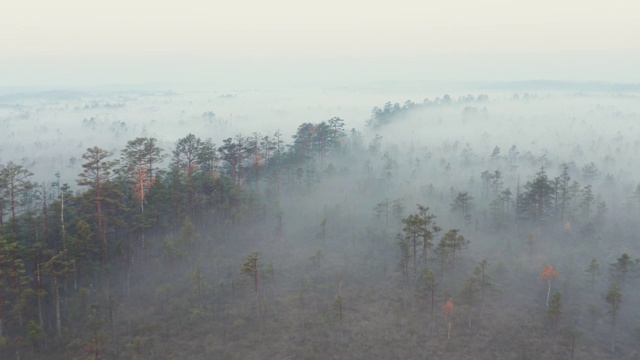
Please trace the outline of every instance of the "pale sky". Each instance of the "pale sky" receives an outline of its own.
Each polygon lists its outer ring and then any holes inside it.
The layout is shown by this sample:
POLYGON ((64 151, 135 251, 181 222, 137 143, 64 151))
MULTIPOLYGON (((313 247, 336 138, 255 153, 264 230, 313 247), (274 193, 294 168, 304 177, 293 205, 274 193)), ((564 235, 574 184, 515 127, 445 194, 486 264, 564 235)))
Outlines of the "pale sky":
POLYGON ((215 0, 211 1, 181 0, 114 0, 106 1, 76 0, 14 0, 2 5, 0 13, 0 85, 95 85, 119 83, 213 81, 245 81, 291 77, 342 81, 407 79, 428 80, 558 80, 640 82, 640 0, 553 0, 523 1, 512 0, 366 1, 215 0))

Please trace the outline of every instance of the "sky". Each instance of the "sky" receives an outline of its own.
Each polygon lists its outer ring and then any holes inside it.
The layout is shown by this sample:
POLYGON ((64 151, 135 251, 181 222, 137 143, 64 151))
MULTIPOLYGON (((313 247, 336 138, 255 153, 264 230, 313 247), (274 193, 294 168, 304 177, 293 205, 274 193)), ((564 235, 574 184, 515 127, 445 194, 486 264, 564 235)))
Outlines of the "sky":
POLYGON ((0 86, 28 86, 49 85, 74 86, 176 82, 190 82, 250 85, 254 83, 283 82, 331 82, 340 83, 391 80, 499 81, 546 80, 640 82, 640 3, 636 0, 553 0, 519 1, 512 0, 366 1, 327 0, 311 2, 283 0, 262 1, 252 0, 201 1, 189 0, 121 0, 99 1, 77 0, 7 0, 0 12, 0 86))

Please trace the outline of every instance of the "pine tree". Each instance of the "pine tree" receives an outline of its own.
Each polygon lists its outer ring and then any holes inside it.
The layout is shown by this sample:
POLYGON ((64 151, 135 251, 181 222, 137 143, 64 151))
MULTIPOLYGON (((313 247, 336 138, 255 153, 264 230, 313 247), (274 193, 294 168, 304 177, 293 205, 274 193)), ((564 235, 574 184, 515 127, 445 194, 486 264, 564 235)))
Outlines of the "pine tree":
POLYGON ((618 283, 615 283, 610 286, 605 298, 607 303, 611 306, 608 312, 611 316, 611 352, 615 352, 615 338, 617 316, 622 303, 622 294, 620 286, 618 283))
POLYGON ((105 185, 108 182, 112 175, 111 171, 115 164, 115 162, 107 159, 113 154, 98 147, 89 148, 82 156, 87 162, 82 165, 84 170, 79 176, 78 184, 82 186, 87 186, 91 187, 92 199, 95 203, 96 208, 97 228, 97 232, 101 241, 102 266, 104 273, 104 281, 107 299, 109 299, 109 281, 108 277, 109 255, 109 248, 107 238, 107 231, 106 220, 103 211, 103 206, 107 199, 103 193, 105 185))
POLYGON ((612 277, 616 284, 618 284, 621 290, 623 288, 629 275, 638 272, 638 266, 640 263, 640 259, 633 260, 626 252, 618 258, 616 263, 610 264, 610 272, 612 277))
MULTIPOLYGON (((28 180, 33 174, 21 165, 10 162, 0 168, 0 217, 3 217, 2 207, 4 207, 2 198, 4 194, 5 200, 8 204, 11 226, 12 236, 17 237, 18 229, 18 214, 23 210, 22 206, 26 204, 23 195, 32 190, 36 186, 28 180)), ((0 220, 0 228, 2 225, 2 220, 0 220)))
POLYGON ((490 265, 486 259, 483 259, 476 267, 474 270, 473 275, 478 278, 480 291, 480 317, 482 317, 484 313, 485 296, 488 291, 492 290, 496 291, 496 287, 491 276, 488 273, 488 269, 490 265))
POLYGON ((460 298, 466 306, 468 311, 467 310, 468 327, 471 331, 472 319, 472 315, 476 306, 477 302, 477 296, 481 290, 478 279, 474 274, 466 280, 460 293, 460 298))
POLYGON ((455 269, 455 263, 456 253, 458 253, 463 249, 467 247, 469 243, 469 241, 465 239, 463 235, 459 234, 459 229, 452 229, 445 233, 442 239, 446 248, 448 248, 451 256, 452 265, 452 269, 455 269))
POLYGON ((259 284, 259 253, 255 252, 249 255, 241 268, 241 273, 251 279, 254 283, 254 288, 256 297, 258 296, 259 284))
POLYGON ((585 271, 588 274, 589 278, 589 282, 591 286, 592 290, 594 288, 596 277, 600 275, 601 274, 600 269, 599 263, 597 262, 596 258, 593 258, 591 262, 585 271))
POLYGON ((433 317, 435 308, 435 299, 436 291, 440 283, 436 281, 436 276, 432 269, 425 268, 421 274, 420 279, 418 285, 416 296, 420 299, 422 299, 429 302, 430 313, 433 317))

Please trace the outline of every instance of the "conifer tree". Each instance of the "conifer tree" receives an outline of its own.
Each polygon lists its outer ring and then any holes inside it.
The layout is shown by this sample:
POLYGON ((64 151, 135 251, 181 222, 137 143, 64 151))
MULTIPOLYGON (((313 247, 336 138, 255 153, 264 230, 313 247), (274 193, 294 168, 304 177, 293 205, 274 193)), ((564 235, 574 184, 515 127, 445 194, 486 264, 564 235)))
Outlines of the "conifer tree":
POLYGON ((617 316, 621 306, 622 302, 622 294, 620 286, 618 283, 615 283, 610 286, 605 298, 606 302, 610 305, 608 312, 611 316, 611 352, 615 352, 616 326, 617 316))
POLYGON ((478 279, 474 274, 466 280, 460 293, 460 298, 467 307, 467 313, 468 327, 471 331, 472 319, 472 315, 476 306, 477 300, 477 295, 481 292, 478 279))
MULTIPOLYGON (((21 207, 25 204, 23 195, 32 190, 36 186, 28 180, 33 174, 21 165, 10 162, 0 168, 0 218, 4 215, 1 209, 4 207, 2 199, 3 195, 8 205, 11 225, 11 232, 14 237, 17 237, 18 227, 18 215, 22 209, 21 207)), ((0 220, 0 228, 2 225, 2 220, 0 220)))
POLYGON ((463 249, 467 247, 469 243, 469 241, 465 239, 463 235, 459 234, 459 229, 452 229, 445 233, 442 239, 445 247, 449 250, 451 258, 452 264, 452 268, 455 268, 455 263, 456 253, 458 253, 463 249))
POLYGON ((420 276, 420 280, 418 284, 417 294, 416 294, 419 299, 423 299, 429 303, 430 313, 432 317, 434 315, 435 305, 435 299, 436 291, 440 283, 436 281, 436 276, 432 269, 425 268, 420 276))
POLYGON ((255 296, 258 296, 259 284, 259 253, 255 252, 249 255, 241 268, 241 273, 251 279, 254 283, 255 296))
POLYGON ((598 276, 601 274, 600 269, 599 263, 597 261, 594 257, 585 271, 589 277, 589 282, 591 286, 592 290, 594 286, 597 275, 598 276))
POLYGON ((109 248, 107 238, 107 230, 106 221, 103 210, 103 206, 107 199, 102 192, 106 182, 108 182, 112 175, 111 171, 115 164, 115 162, 107 159, 113 154, 98 147, 88 148, 82 156, 87 162, 81 165, 85 169, 79 176, 78 184, 82 186, 89 186, 93 195, 91 200, 95 202, 96 210, 97 232, 101 241, 102 265, 105 277, 104 279, 107 298, 109 298, 109 284, 107 271, 109 264, 109 248))
POLYGON ((496 290, 496 287, 491 276, 488 273, 488 269, 490 265, 486 259, 483 259, 476 267, 473 272, 473 275, 478 278, 480 293, 480 317, 482 317, 484 312, 485 297, 486 293, 490 290, 496 290))

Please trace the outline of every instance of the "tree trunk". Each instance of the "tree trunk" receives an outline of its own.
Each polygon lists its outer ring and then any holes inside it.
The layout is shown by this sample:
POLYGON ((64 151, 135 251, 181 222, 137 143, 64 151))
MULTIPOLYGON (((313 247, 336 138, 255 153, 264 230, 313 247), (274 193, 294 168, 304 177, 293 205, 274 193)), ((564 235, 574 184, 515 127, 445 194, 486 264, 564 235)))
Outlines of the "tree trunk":
POLYGON ((106 233, 106 227, 104 221, 102 210, 101 189, 101 180, 99 172, 96 178, 96 200, 97 216, 99 231, 102 239, 102 262, 104 274, 104 283, 107 302, 110 298, 109 278, 108 269, 108 245, 106 233))
POLYGON ((416 247, 417 249, 417 241, 414 237, 413 242, 413 254, 414 260, 413 258, 414 266, 414 273, 418 272, 417 271, 417 261, 416 257, 417 253, 416 247))
POLYGON ((17 238, 17 227, 16 210, 15 189, 15 185, 13 181, 11 181, 9 189, 10 193, 10 198, 11 218, 12 232, 15 238, 16 236, 17 238))
POLYGON ((61 193, 61 199, 60 218, 61 226, 62 244, 63 250, 66 250, 66 246, 65 239, 66 235, 65 232, 64 211, 64 189, 61 193))
POLYGON ((3 305, 2 290, 0 290, 0 339, 3 338, 3 305))
POLYGON ((4 225, 3 219, 4 217, 4 208, 5 204, 3 202, 1 198, 0 199, 0 227, 1 229, 4 225))
POLYGON ((115 352, 117 356, 118 352, 118 349, 116 345, 116 334, 114 324, 114 311, 113 307, 115 302, 114 299, 109 299, 109 317, 110 327, 112 342, 113 349, 115 352))
POLYGON ((611 311, 612 316, 612 320, 611 339, 611 352, 614 353, 615 353, 615 324, 616 326, 615 320, 616 312, 615 305, 615 301, 614 304, 612 306, 612 313, 611 311))
POLYGON ((574 360, 575 344, 575 335, 572 331, 571 336, 571 360, 574 360))
POLYGON ((60 303, 59 288, 58 275, 54 273, 54 288, 55 300, 56 322, 56 326, 57 334, 60 335, 61 333, 61 318, 60 303))
POLYGON ((43 185, 43 212, 44 216, 45 234, 45 240, 48 250, 51 246, 50 247, 49 227, 48 209, 47 202, 47 196, 46 189, 43 185))
POLYGON ((455 270, 455 257, 456 247, 454 247, 456 246, 452 247, 452 274, 455 270))
MULTIPOLYGON (((431 307, 430 311, 432 317, 433 316, 435 307, 435 281, 433 278, 431 286, 431 307)), ((435 278, 435 275, 434 276, 435 278)))
POLYGON ((546 301, 546 307, 548 308, 550 293, 551 284, 549 279, 547 279, 548 285, 548 291, 546 301))
POLYGON ((40 267, 40 260, 39 253, 37 253, 35 261, 36 263, 36 272, 35 276, 36 284, 36 292, 38 303, 38 312, 39 326, 44 327, 43 315, 42 296, 42 285, 40 267))

